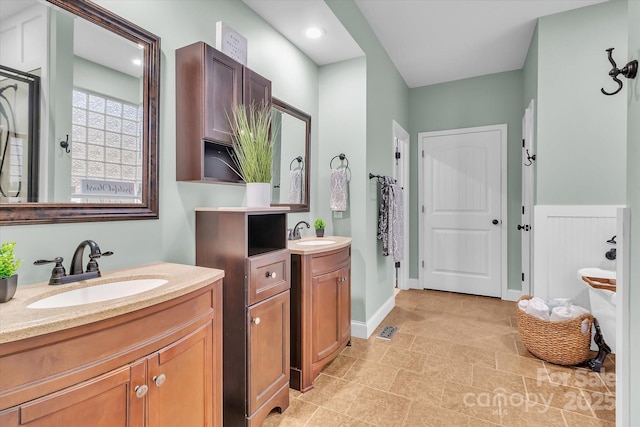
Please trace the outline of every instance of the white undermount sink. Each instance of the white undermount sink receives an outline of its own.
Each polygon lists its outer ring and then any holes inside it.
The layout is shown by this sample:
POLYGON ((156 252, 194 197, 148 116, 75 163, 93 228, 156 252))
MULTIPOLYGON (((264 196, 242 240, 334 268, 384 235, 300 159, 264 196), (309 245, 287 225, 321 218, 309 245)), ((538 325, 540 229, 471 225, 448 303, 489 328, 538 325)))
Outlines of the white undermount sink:
POLYGON ((319 246, 332 244, 336 243, 335 241, 331 240, 327 240, 321 239, 323 240, 305 240, 297 242, 298 245, 309 246, 319 246))
POLYGON ((589 267, 587 268, 582 268, 578 270, 577 274, 579 281, 584 276, 605 279, 616 279, 616 270, 607 270, 595 267, 589 267))
POLYGON ((37 309, 56 308, 74 306, 105 301, 130 296, 156 288, 167 283, 169 280, 153 278, 147 278, 145 279, 134 279, 94 285, 84 288, 67 291, 41 299, 28 305, 27 308, 37 309))

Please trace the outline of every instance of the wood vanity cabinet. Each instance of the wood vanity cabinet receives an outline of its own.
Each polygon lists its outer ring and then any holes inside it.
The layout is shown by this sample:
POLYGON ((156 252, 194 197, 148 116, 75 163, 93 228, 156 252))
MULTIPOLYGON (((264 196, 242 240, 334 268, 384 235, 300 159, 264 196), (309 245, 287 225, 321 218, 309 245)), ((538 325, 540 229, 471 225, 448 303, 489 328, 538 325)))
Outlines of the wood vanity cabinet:
POLYGON ((291 387, 300 391, 305 392, 313 388, 313 382, 324 366, 335 358, 351 340, 351 246, 330 251, 304 255, 292 253, 291 288, 292 297, 291 310, 291 387))
POLYGON ((0 403, 5 410, 0 413, 1 426, 128 427, 222 426, 221 394, 222 388, 222 315, 220 311, 222 302, 222 284, 219 280, 208 287, 168 302, 84 326, 3 345, 0 364, 2 370, 0 403))
POLYGON ((234 107, 240 104, 249 105, 253 103, 271 105, 271 82, 223 53, 203 42, 198 42, 176 50, 176 149, 177 181, 222 181, 241 182, 240 178, 221 161, 233 165, 231 132, 228 118, 234 107))
POLYGON ((286 231, 286 211, 271 209, 250 209, 198 208, 196 212, 196 265, 219 268, 225 270, 224 289, 224 337, 223 346, 224 376, 223 383, 224 417, 223 422, 225 426, 261 426, 267 415, 276 408, 281 412, 289 407, 290 343, 290 254, 287 248, 286 231))

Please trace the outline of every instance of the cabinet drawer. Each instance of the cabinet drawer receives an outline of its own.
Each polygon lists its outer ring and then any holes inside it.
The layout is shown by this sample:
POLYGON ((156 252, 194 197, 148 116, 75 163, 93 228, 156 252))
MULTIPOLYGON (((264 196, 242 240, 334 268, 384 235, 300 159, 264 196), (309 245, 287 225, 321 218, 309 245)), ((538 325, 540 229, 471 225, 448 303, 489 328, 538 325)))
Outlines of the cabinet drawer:
POLYGON ((257 256, 247 258, 248 284, 248 306, 275 295, 290 288, 290 251, 286 249, 257 256))
POLYGON ((330 272, 350 264, 350 258, 351 246, 334 251, 325 253, 315 254, 313 256, 313 261, 311 265, 311 270, 312 276, 316 276, 330 272))

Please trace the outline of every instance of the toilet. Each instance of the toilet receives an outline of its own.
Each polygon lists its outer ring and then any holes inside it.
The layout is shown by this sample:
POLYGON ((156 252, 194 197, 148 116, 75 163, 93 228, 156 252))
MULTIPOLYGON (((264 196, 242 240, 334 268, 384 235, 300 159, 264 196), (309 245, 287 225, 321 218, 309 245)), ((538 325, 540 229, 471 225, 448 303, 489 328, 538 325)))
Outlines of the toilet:
MULTIPOLYGON (((603 337, 605 341, 611 349, 612 353, 616 353, 616 272, 597 268, 586 268, 578 270, 577 278, 582 284, 588 288, 591 313, 598 320, 603 337)), ((597 346, 592 341, 592 350, 598 350, 597 346)))

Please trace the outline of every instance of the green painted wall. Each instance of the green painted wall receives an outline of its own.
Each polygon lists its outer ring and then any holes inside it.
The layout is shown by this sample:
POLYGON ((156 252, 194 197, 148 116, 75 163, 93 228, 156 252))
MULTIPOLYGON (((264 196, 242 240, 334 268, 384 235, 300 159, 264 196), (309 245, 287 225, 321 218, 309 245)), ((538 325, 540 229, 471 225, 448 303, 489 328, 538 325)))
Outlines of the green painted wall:
MULTIPOLYGON (((320 78, 319 132, 322 149, 318 154, 319 169, 318 174, 319 183, 314 213, 327 221, 327 235, 352 236, 352 285, 351 289, 352 305, 352 319, 364 322, 367 318, 366 303, 370 273, 367 269, 366 256, 367 226, 361 219, 366 217, 366 199, 367 188, 364 180, 355 178, 366 175, 366 163, 362 160, 367 148, 366 129, 367 114, 366 107, 366 61, 364 57, 321 67, 320 78), (343 152, 349 160, 349 170, 351 177, 349 184, 349 200, 348 211, 342 213, 342 218, 333 218, 329 208, 330 163, 333 157, 343 152)), ((333 162, 333 167, 339 167, 340 161, 336 158, 333 162)))
MULTIPOLYGON (((628 88, 627 113, 627 203, 631 210, 630 255, 629 299, 630 315, 630 351, 629 355, 630 367, 630 394, 629 399, 631 411, 630 417, 631 425, 637 425, 640 419, 640 406, 636 403, 640 402, 640 367, 637 363, 640 358, 640 306, 640 265, 638 261, 640 252, 640 168, 638 164, 640 160, 640 76, 634 80, 625 82, 628 88)), ((627 58, 621 57, 619 61, 623 63, 632 59, 640 59, 640 7, 640 1, 628 1, 628 54, 627 58)))
POLYGON ((600 93, 600 87, 610 90, 617 87, 607 74, 611 67, 606 57, 605 48, 616 47, 615 55, 623 58, 627 49, 627 2, 617 0, 541 18, 538 24, 538 80, 537 161, 537 204, 625 204, 625 192, 626 118, 625 92, 616 96, 607 97, 600 93))
MULTIPOLYGON (((358 238, 358 248, 361 252, 362 260, 355 261, 366 267, 366 278, 353 277, 353 281, 363 280, 366 291, 365 319, 369 320, 393 295, 395 271, 392 258, 381 256, 381 246, 376 237, 379 200, 377 183, 368 179, 368 172, 383 175, 392 175, 392 119, 407 129, 408 121, 408 88, 360 11, 352 0, 324 0, 352 36, 366 55, 366 152, 362 152, 350 157, 352 196, 357 194, 358 200, 351 199, 351 206, 355 202, 362 203, 362 216, 352 215, 353 221, 363 222, 364 232, 362 236, 353 235, 354 239, 358 238), (365 190, 361 193, 355 193, 361 189, 365 190), (353 169, 357 163, 359 169, 353 169)), ((339 224, 340 220, 334 218, 334 224, 339 224)))
MULTIPOLYGON (((175 182, 175 49, 197 41, 204 41, 215 46, 215 21, 222 20, 247 37, 249 48, 248 66, 273 82, 273 95, 310 114, 316 125, 318 116, 318 67, 239 0, 197 1, 167 0, 153 3, 153 14, 147 1, 98 0, 100 5, 161 37, 160 136, 160 220, 0 227, 0 241, 17 240, 16 255, 24 260, 19 273, 19 284, 26 284, 49 280, 50 266, 32 266, 33 260, 63 256, 67 267, 76 245, 84 239, 92 239, 99 243, 102 249, 115 251, 115 255, 101 261, 101 269, 107 270, 158 261, 166 261, 190 264, 195 263, 195 221, 194 208, 201 206, 242 206, 245 186, 175 182)), ((321 165, 315 163, 319 156, 312 156, 312 195, 318 192, 317 171, 321 165)), ((318 153, 318 132, 315 126, 311 134, 314 153, 318 153)), ((290 216, 290 223, 298 217, 309 218, 311 214, 290 216)))
POLYGON ((507 160, 508 202, 508 248, 508 287, 514 289, 520 289, 520 235, 515 226, 520 219, 521 185, 520 159, 521 143, 521 123, 523 112, 523 72, 519 70, 411 89, 409 98, 411 147, 410 210, 415 214, 411 216, 410 229, 416 231, 411 234, 410 249, 411 255, 410 276, 418 278, 418 191, 418 146, 417 137, 419 132, 463 128, 506 123, 508 127, 507 160))

